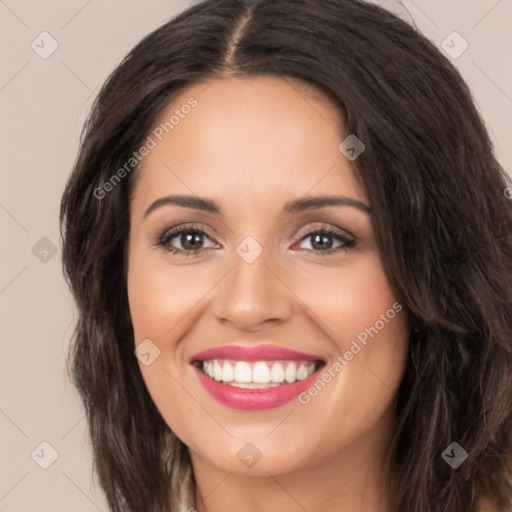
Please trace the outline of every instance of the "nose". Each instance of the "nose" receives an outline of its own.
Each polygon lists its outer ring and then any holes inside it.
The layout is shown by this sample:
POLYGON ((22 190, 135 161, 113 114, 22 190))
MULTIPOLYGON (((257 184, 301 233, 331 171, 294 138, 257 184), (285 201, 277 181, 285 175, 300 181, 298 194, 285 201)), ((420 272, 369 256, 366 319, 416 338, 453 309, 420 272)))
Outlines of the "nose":
POLYGON ((270 250, 265 249, 254 261, 249 262, 235 252, 231 270, 219 284, 215 298, 213 308, 217 320, 240 331, 247 332, 256 332, 286 321, 290 316, 292 309, 293 294, 286 285, 285 266, 279 266, 275 259, 271 257, 270 250))

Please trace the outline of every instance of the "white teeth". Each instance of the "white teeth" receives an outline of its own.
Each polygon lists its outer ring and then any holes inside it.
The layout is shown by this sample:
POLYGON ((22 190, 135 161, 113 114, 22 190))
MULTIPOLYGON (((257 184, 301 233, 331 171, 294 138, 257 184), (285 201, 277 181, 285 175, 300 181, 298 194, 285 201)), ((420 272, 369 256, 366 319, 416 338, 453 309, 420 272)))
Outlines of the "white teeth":
POLYGON ((223 376, 222 380, 225 382, 230 382, 235 380, 234 368, 233 367, 230 363, 226 361, 224 364, 223 369, 223 376))
POLYGON ((298 368, 296 376, 297 380, 301 380, 305 379, 308 375, 308 371, 306 365, 302 364, 298 368))
POLYGON ((284 370, 282 364, 278 362, 273 365, 270 374, 271 372, 271 381, 274 383, 281 383, 283 382, 285 377, 284 372, 284 370))
POLYGON ((253 374, 252 381, 255 383, 269 383, 271 379, 270 378, 270 371, 267 365, 263 362, 256 362, 253 369, 253 374))
POLYGON ((247 362, 243 361, 238 361, 235 366, 235 373, 234 371, 235 380, 240 383, 248 383, 252 382, 252 371, 250 366, 247 362))
POLYGON ((220 365, 218 360, 215 360, 213 364, 214 379, 217 381, 221 381, 223 378, 223 370, 221 366, 220 365))
POLYGON ((261 388, 276 387, 284 383, 292 383, 305 379, 314 372, 317 367, 314 362, 295 361, 259 361, 250 363, 245 361, 231 361, 219 359, 213 360, 206 360, 202 362, 203 373, 216 381, 226 383, 235 387, 256 389, 261 388))
POLYGON ((285 379, 288 383, 292 383, 296 381, 297 371, 296 364, 291 362, 287 364, 285 371, 285 379))

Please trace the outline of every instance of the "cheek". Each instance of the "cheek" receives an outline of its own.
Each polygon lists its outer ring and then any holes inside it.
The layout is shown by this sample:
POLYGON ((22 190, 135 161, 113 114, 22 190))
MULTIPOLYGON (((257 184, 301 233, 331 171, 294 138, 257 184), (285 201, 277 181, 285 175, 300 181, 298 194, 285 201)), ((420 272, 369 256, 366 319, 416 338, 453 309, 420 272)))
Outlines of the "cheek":
POLYGON ((296 288, 297 293, 307 305, 317 326, 321 327, 324 339, 330 342, 334 360, 327 364, 323 376, 325 380, 309 390, 301 403, 318 410, 331 411, 337 419, 328 424, 324 434, 335 444, 341 431, 350 436, 343 429, 350 425, 353 432, 365 429, 375 421, 390 404, 402 377, 407 353, 408 335, 407 320, 403 306, 399 303, 390 287, 377 254, 367 254, 354 260, 354 264, 343 267, 317 269, 315 279, 311 279, 301 288, 296 288))
POLYGON ((204 279, 194 270, 193 266, 171 267, 164 262, 155 264, 138 265, 135 258, 128 271, 128 295, 136 342, 146 337, 160 339, 170 335, 172 330, 179 319, 185 317, 201 299, 208 289, 209 281, 213 280, 205 274, 204 279))
POLYGON ((198 316, 202 315, 205 296, 219 278, 206 264, 200 269, 193 265, 171 265, 167 259, 167 255, 159 256, 149 255, 147 250, 135 248, 130 254, 127 284, 129 305, 134 334, 134 345, 137 346, 148 338, 156 346, 157 358, 148 366, 138 363, 149 392, 157 404, 171 404, 186 403, 190 398, 183 390, 179 383, 191 377, 189 373, 193 370, 187 365, 184 352, 185 344, 180 340, 187 340, 194 336, 192 332, 198 316))
POLYGON ((391 309, 387 317, 393 317, 390 322, 386 322, 384 331, 390 331, 391 324, 395 324, 395 328, 402 327, 402 318, 399 322, 394 321, 396 311, 392 308, 396 299, 389 285, 378 255, 374 253, 367 253, 359 257, 355 257, 351 263, 345 266, 331 267, 319 267, 309 272, 307 279, 305 271, 302 278, 303 284, 297 282, 294 289, 307 305, 317 318, 316 324, 322 327, 328 339, 334 342, 338 350, 347 350, 351 340, 356 339, 359 334, 379 322, 377 328, 382 326, 381 316, 391 309))
POLYGON ((188 316, 204 294, 198 285, 201 281, 194 277, 192 266, 180 268, 171 268, 164 263, 148 263, 149 258, 139 259, 137 254, 131 254, 127 285, 130 310, 134 332, 134 345, 136 346, 148 338, 158 349, 158 356, 148 367, 139 361, 139 367, 148 391, 165 421, 182 440, 186 440, 189 445, 194 446, 194 435, 190 439, 190 432, 196 432, 192 425, 200 425, 204 419, 198 411, 190 407, 190 396, 181 384, 191 377, 187 372, 192 371, 181 363, 181 345, 176 341, 185 335, 190 326, 188 316), (188 410, 187 416, 174 412, 188 410))

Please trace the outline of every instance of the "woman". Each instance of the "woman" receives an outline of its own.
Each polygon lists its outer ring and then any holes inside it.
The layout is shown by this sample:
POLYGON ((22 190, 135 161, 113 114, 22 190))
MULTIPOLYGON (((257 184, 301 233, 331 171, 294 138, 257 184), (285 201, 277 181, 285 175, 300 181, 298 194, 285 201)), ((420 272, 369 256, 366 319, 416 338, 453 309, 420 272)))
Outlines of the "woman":
POLYGON ((71 375, 85 404, 98 476, 112 511, 325 510, 362 511, 505 511, 512 505, 512 214, 505 174, 495 158, 487 133, 460 75, 432 44, 403 21, 376 6, 355 0, 299 1, 208 0, 194 6, 150 34, 133 49, 102 87, 85 127, 80 152, 61 202, 64 270, 80 311, 70 359, 71 375))

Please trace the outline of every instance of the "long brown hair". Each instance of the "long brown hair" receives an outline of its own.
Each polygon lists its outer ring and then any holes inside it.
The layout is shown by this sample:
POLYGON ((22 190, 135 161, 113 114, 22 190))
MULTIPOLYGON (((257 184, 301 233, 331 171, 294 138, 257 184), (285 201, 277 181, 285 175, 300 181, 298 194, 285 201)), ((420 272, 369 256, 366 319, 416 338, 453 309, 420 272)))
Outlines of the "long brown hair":
POLYGON ((148 393, 136 362, 126 287, 126 248, 128 240, 130 195, 137 172, 136 167, 99 199, 98 191, 142 144, 163 108, 188 85, 226 76, 275 76, 308 84, 329 98, 338 109, 348 133, 357 134, 367 148, 353 165, 369 197, 381 258, 391 286, 412 319, 407 366, 396 397, 395 426, 389 445, 391 503, 396 510, 420 512, 477 512, 478 499, 486 494, 503 510, 512 504, 512 203, 505 192, 507 183, 468 88, 452 64, 425 38, 406 23, 374 5, 354 0, 206 0, 186 10, 144 38, 126 57, 102 86, 82 133, 81 148, 62 198, 60 214, 64 272, 80 311, 69 356, 69 371, 85 405, 94 454, 95 467, 111 511, 178 511, 182 491, 193 493, 194 481, 187 449, 166 425, 148 393), (455 440, 469 455, 456 470, 444 461, 441 453, 455 440))

